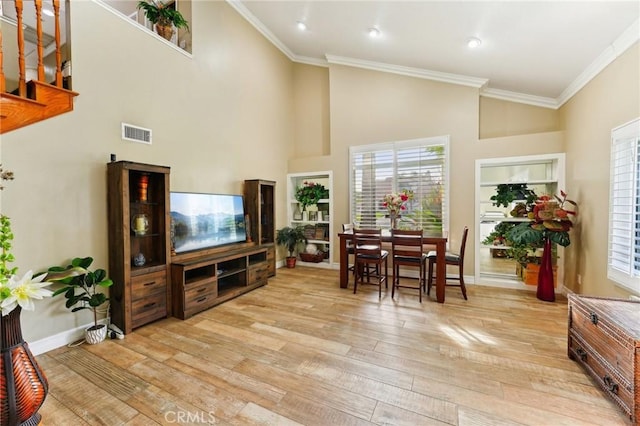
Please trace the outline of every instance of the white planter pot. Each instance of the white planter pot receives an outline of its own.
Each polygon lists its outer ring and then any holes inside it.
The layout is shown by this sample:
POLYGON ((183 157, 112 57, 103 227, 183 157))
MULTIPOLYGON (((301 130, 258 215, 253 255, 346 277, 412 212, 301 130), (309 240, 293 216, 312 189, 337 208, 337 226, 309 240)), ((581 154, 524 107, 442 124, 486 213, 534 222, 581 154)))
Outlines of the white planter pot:
POLYGON ((107 331, 107 327, 103 324, 99 324, 97 329, 93 329, 93 326, 85 330, 85 341, 89 344, 97 344, 105 340, 107 331))

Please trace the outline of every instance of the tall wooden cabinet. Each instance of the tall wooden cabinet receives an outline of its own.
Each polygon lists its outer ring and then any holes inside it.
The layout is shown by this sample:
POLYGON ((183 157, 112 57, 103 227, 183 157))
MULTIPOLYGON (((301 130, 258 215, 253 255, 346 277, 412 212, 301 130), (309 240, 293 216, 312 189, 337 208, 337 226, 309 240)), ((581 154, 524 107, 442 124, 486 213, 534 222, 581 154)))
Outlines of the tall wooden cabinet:
POLYGON ((249 233, 251 240, 259 245, 267 248, 268 277, 275 276, 275 188, 276 182, 267 180, 254 179, 244 181, 244 194, 245 212, 249 217, 249 233))
POLYGON ((169 210, 170 168, 166 167, 125 161, 118 161, 107 164, 108 188, 109 275, 114 282, 110 290, 111 321, 126 333, 130 333, 133 329, 171 314, 171 307, 167 302, 171 297, 171 289, 167 282, 170 272, 170 234, 168 230, 170 222, 169 210))

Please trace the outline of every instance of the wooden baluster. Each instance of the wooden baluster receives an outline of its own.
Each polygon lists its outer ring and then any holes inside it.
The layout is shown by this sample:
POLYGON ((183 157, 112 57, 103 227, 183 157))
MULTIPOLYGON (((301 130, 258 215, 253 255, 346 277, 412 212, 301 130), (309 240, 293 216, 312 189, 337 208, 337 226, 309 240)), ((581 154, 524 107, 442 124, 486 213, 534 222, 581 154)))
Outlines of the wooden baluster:
POLYGON ((5 75, 3 69, 3 61, 2 40, 2 33, 0 30, 0 93, 4 93, 6 90, 6 84, 5 75))
POLYGON ((18 95, 21 97, 26 97, 25 63, 24 50, 24 40, 23 17, 23 0, 15 0, 15 4, 17 21, 17 32, 18 52, 19 74, 19 78, 18 95))
MULTIPOLYGON (((55 83, 57 87, 63 87, 62 66, 60 39, 60 0, 53 0, 53 4, 55 24, 55 32, 56 54, 56 72, 55 83)), ((68 21, 66 25, 69 25, 68 21)))
POLYGON ((42 0, 35 0, 36 23, 37 43, 37 52, 38 56, 37 73, 39 81, 45 81, 45 76, 43 58, 44 54, 42 38, 42 0))

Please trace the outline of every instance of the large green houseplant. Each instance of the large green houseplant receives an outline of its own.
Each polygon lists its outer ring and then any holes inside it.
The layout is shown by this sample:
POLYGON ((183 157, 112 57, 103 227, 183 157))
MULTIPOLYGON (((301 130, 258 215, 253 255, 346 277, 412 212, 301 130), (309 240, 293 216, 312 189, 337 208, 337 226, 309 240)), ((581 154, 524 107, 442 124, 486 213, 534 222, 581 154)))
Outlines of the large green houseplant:
POLYGON ((295 267, 296 261, 296 251, 308 241, 304 234, 304 231, 302 227, 289 227, 287 226, 277 231, 276 239, 276 243, 286 248, 288 253, 286 260, 286 265, 289 269, 295 267))
POLYGON ((143 11, 147 19, 155 25, 157 34, 170 41, 173 35, 173 25, 177 28, 183 28, 189 31, 189 26, 187 21, 179 11, 160 0, 153 0, 147 1, 143 0, 138 3, 137 8, 143 11))
POLYGON ((67 300, 65 306, 73 312, 87 309, 93 311, 94 325, 86 330, 86 341, 91 344, 101 342, 105 338, 107 329, 105 324, 98 324, 98 309, 109 301, 108 297, 98 289, 110 287, 114 282, 108 278, 105 269, 97 269, 93 271, 88 269, 94 260, 90 257, 74 258, 67 267, 56 266, 49 268, 46 280, 53 282, 59 282, 64 285, 53 293, 53 297, 63 293, 67 300))

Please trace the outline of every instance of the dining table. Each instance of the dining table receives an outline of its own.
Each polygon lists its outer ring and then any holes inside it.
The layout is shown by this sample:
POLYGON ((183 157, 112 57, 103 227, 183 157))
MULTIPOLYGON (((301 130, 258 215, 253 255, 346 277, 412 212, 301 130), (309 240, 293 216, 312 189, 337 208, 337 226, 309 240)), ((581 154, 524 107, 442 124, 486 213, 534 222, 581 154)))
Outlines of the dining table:
MULTIPOLYGON (((436 275, 435 279, 436 293, 436 301, 439 303, 444 303, 445 299, 446 273, 446 262, 445 258, 446 250, 447 236, 443 234, 438 235, 426 232, 423 236, 423 243, 426 245, 431 245, 435 246, 436 256, 436 275)), ((350 230, 338 233, 340 254, 340 274, 339 279, 341 288, 347 288, 348 284, 349 271, 347 243, 353 239, 353 232, 350 230)), ((381 230, 381 239, 383 243, 392 243, 392 238, 390 230, 381 230)))

